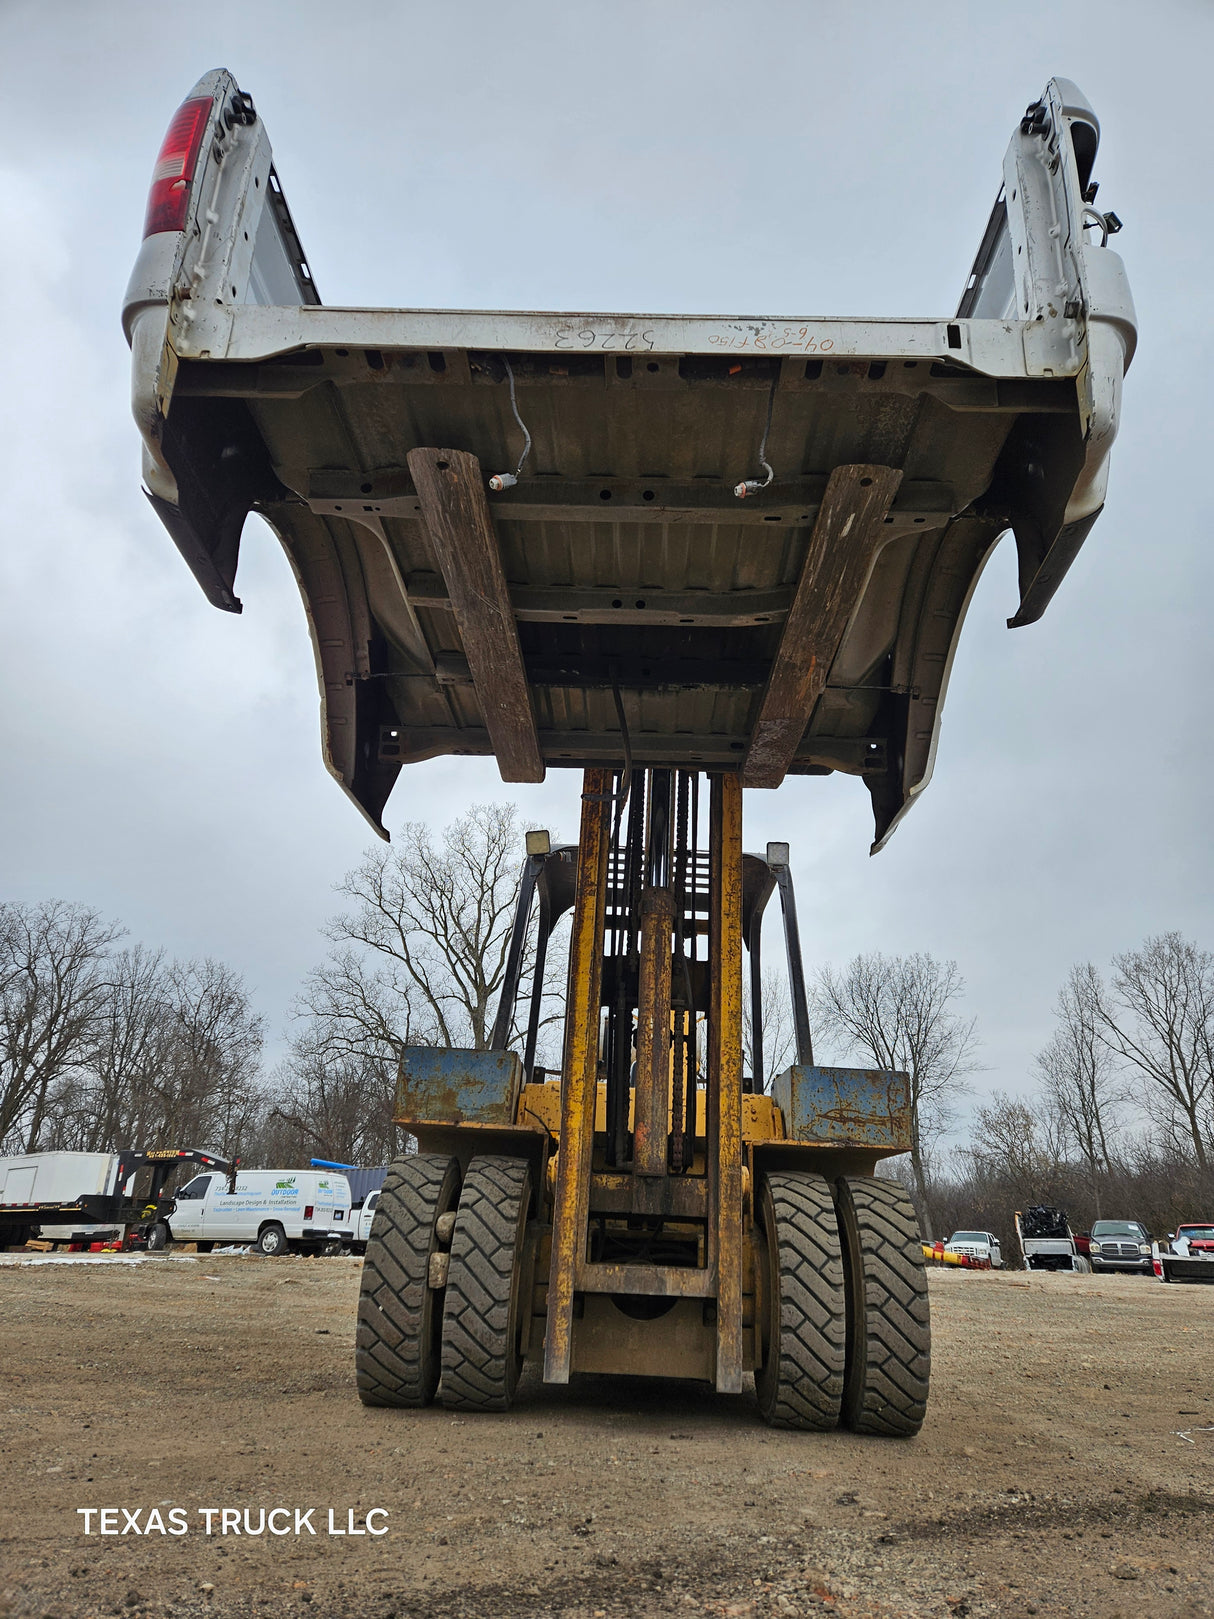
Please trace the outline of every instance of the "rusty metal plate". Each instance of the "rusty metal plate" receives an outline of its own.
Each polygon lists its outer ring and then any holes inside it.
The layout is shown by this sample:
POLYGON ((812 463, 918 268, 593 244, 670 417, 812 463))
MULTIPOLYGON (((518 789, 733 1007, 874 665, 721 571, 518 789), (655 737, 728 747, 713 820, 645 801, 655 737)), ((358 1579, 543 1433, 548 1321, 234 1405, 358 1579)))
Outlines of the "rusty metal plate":
POLYGON ((909 1077, 901 1072, 795 1065, 772 1080, 771 1095, 783 1113, 786 1139, 806 1144, 863 1146, 891 1152, 909 1151, 911 1136, 909 1077))
POLYGON ((397 1098, 397 1120, 403 1123, 513 1125, 522 1078, 522 1063, 514 1052, 421 1047, 407 1048, 401 1064, 397 1098))

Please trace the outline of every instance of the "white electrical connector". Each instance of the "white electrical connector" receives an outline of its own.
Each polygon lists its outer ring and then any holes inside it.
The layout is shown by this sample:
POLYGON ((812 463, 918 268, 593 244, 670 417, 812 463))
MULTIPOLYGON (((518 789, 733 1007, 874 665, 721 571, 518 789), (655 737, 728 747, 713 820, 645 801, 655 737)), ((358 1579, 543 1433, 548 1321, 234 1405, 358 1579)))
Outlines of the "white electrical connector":
POLYGON ((514 374, 509 360, 503 357, 503 361, 509 382, 510 400, 514 417, 524 436, 524 447, 517 466, 514 473, 499 473, 491 476, 488 481, 488 487, 491 492, 498 493, 517 485, 522 468, 529 454, 532 442, 530 434, 519 413, 516 399, 514 374))
POLYGON ((733 491, 736 498, 743 499, 769 486, 774 481, 774 471, 766 459, 767 444, 771 426, 775 395, 779 378, 777 373, 772 382, 769 398, 766 420, 758 455, 759 462, 766 474, 764 479, 749 479, 735 485, 733 491))

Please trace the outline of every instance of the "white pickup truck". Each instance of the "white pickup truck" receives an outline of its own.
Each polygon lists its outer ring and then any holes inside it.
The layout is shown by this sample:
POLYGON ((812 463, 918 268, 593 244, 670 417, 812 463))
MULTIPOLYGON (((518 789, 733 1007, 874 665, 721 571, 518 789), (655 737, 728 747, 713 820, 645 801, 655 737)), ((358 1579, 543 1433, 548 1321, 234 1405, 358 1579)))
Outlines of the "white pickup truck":
POLYGON ((369 1193, 362 1205, 354 1214, 353 1249, 356 1254, 364 1254, 370 1237, 375 1211, 379 1201, 380 1190, 376 1189, 369 1193))

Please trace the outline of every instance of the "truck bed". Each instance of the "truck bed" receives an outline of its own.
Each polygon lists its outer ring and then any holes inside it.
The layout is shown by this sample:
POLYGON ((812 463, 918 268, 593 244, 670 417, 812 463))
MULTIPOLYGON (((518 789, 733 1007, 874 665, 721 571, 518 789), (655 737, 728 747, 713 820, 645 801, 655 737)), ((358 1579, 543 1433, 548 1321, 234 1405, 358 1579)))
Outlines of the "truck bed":
POLYGON ((1075 86, 1055 79, 1012 136, 999 195, 957 314, 922 321, 348 309, 322 306, 274 172, 265 129, 229 74, 211 73, 190 94, 212 106, 182 229, 146 237, 124 307, 148 495, 212 603, 234 612, 240 528, 254 510, 276 531, 298 579, 316 651, 326 764, 376 828, 402 767, 441 755, 496 755, 504 780, 539 781, 549 766, 650 765, 739 769, 752 787, 839 770, 863 777, 872 797, 877 849, 930 777, 950 667, 968 602, 993 544, 1011 528, 1019 551, 1020 596, 1009 623, 1027 625, 1042 613, 1100 510, 1135 319, 1120 259, 1106 247, 1109 220, 1084 223, 1099 125, 1075 86), (525 440, 532 443, 515 485, 493 494, 486 480, 516 470, 525 440))

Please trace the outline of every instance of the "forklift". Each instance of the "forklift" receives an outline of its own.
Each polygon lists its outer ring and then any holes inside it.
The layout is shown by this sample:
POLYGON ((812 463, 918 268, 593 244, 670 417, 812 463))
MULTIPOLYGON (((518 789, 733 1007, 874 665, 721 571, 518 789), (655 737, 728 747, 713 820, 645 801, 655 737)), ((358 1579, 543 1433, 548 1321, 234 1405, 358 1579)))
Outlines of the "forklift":
POLYGON ((1041 618, 1102 510, 1137 323, 1111 211, 1096 207, 1099 119, 1077 85, 1053 78, 1015 123, 990 217, 954 313, 906 319, 356 308, 323 305, 251 94, 222 68, 203 74, 170 124, 154 168, 143 236, 123 306, 146 495, 208 601, 234 614, 242 526, 256 512, 277 535, 298 584, 316 657, 324 764, 377 834, 401 773, 437 757, 493 757, 505 783, 541 783, 550 768, 583 773, 578 845, 530 833, 507 978, 489 1050, 409 1049, 401 1064, 396 1119, 419 1143, 386 1177, 367 1248, 359 1307, 357 1383, 365 1404, 503 1411, 528 1360, 554 1385, 582 1373, 679 1377, 737 1394, 753 1375, 761 1413, 773 1425, 910 1436, 922 1425, 928 1388, 929 1322, 918 1229, 906 1193, 876 1166, 910 1146, 906 1076, 814 1065, 786 845, 742 852, 742 792, 843 771, 868 789, 878 853, 932 779, 944 700, 968 606, 994 546, 1012 533, 1020 566, 1011 629, 1041 618), (784 913, 797 1059, 773 1078, 764 1071, 758 998, 762 909, 777 889, 784 913), (555 920, 572 913, 561 1073, 549 1076, 535 1061, 543 962, 555 920), (537 954, 521 1051, 511 1039, 528 950, 537 954), (753 1005, 750 1063, 743 1062, 743 949, 753 1005))
POLYGON ((575 1372, 684 1378, 737 1394, 752 1373, 762 1416, 773 1426, 913 1436, 925 1419, 930 1354, 928 1297, 916 1214, 902 1185, 873 1175, 878 1161, 909 1149, 910 1107, 905 1074, 814 1066, 787 845, 769 844, 765 858, 742 853, 740 775, 669 769, 618 771, 585 771, 579 845, 550 849, 547 833, 529 833, 503 991, 488 1051, 410 1048, 403 1061, 396 1119, 420 1147, 394 1164, 382 1190, 363 1269, 357 1336, 357 1387, 366 1405, 417 1406, 435 1397, 454 1410, 502 1411, 510 1406, 524 1362, 539 1362, 545 1382, 566 1383, 575 1372), (765 905, 777 887, 782 903, 798 1060, 764 1088, 759 938, 765 905), (550 1079, 535 1064, 547 942, 558 919, 572 909, 562 1077, 550 1079), (532 909, 536 940, 523 1054, 508 1049, 532 909), (743 1073, 743 943, 750 947, 752 1063, 743 1073))

